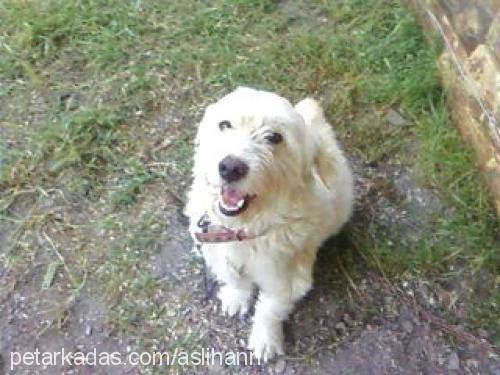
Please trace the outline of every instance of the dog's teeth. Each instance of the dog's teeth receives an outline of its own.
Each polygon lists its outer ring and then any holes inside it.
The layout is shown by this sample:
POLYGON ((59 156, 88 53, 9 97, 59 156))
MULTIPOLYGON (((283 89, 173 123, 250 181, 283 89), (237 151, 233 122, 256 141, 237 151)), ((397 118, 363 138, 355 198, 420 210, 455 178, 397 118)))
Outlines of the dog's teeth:
POLYGON ((220 203, 221 205, 225 210, 233 212, 234 211, 238 211, 241 207, 237 206, 239 207, 235 207, 227 206, 221 199, 220 203))
POLYGON ((245 202, 245 201, 244 199, 240 199, 242 200, 238 201, 237 205, 238 209, 241 209, 243 206, 245 202))

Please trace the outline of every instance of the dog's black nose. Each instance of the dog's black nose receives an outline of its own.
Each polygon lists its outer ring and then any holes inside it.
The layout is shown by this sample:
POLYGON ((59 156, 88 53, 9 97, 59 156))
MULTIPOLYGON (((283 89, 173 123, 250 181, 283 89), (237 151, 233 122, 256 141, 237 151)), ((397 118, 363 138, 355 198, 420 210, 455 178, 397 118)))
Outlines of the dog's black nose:
POLYGON ((222 179, 228 182, 234 182, 239 180, 246 176, 249 168, 247 164, 242 160, 232 156, 226 156, 219 164, 219 173, 222 179))

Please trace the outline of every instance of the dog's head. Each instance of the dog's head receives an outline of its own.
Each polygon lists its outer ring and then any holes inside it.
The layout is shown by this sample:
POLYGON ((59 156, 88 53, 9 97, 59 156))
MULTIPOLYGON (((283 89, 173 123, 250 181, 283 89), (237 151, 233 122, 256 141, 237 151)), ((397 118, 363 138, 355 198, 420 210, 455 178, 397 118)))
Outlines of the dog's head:
POLYGON ((218 210, 225 217, 245 216, 263 209, 272 210, 273 206, 290 198, 290 194, 302 188, 310 180, 313 160, 313 148, 311 136, 307 130, 304 120, 287 100, 273 93, 246 88, 239 88, 207 108, 198 130, 195 160, 195 174, 202 177, 208 188, 213 192, 214 200, 218 210))

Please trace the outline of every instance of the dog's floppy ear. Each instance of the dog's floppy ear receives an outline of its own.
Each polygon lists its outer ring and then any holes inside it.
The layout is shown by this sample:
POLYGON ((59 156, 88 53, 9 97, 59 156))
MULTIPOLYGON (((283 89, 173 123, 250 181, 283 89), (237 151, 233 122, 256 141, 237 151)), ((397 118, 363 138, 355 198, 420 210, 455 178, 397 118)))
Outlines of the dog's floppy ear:
POLYGON ((333 187, 334 181, 337 171, 337 164, 341 155, 336 148, 335 135, 330 125, 326 120, 324 116, 323 111, 319 104, 313 99, 307 98, 296 104, 295 109, 303 118, 312 138, 313 148, 312 160, 314 169, 325 186, 329 189, 333 187))

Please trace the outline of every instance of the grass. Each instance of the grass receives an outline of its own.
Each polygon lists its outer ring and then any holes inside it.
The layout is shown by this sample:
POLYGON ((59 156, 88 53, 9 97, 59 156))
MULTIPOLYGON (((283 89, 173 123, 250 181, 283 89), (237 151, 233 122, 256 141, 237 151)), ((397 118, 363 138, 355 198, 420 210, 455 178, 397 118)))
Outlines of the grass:
MULTIPOLYGON (((407 273, 441 282, 465 274, 492 273, 499 267, 497 223, 470 154, 450 122, 434 61, 439 48, 428 44, 411 13, 395 1, 356 0, 300 2, 248 0, 206 2, 194 0, 180 2, 95 0, 73 2, 60 0, 27 1, 4 0, 0 5, 0 99, 3 103, 0 128, 10 142, 0 142, 0 219, 9 230, 9 248, 0 255, 21 281, 34 266, 36 234, 44 228, 65 259, 67 268, 63 277, 54 276, 53 255, 49 255, 46 273, 57 284, 64 284, 70 273, 114 302, 108 321, 119 330, 138 337, 160 338, 177 323, 164 318, 166 309, 153 301, 158 282, 146 266, 148 255, 155 254, 165 239, 158 199, 164 185, 176 197, 182 196, 189 177, 192 133, 204 105, 238 85, 249 85, 277 91, 295 101, 306 95, 320 96, 350 156, 374 167, 396 164, 411 170, 421 185, 433 189, 449 209, 446 215, 436 214, 424 218, 418 240, 410 239, 407 231, 380 225, 373 199, 360 204, 364 219, 348 234, 360 250, 384 265, 384 271, 394 280, 407 273), (388 126, 382 116, 393 107, 408 120, 409 125, 400 128, 388 126)), ((491 287, 481 306, 477 306, 470 322, 499 331, 490 307, 498 298, 498 281, 491 277, 484 284, 491 287)), ((405 208, 400 198, 392 196, 389 186, 382 184, 381 191, 397 209, 405 208)), ((82 292, 78 287, 68 286, 67 295, 82 292)))

